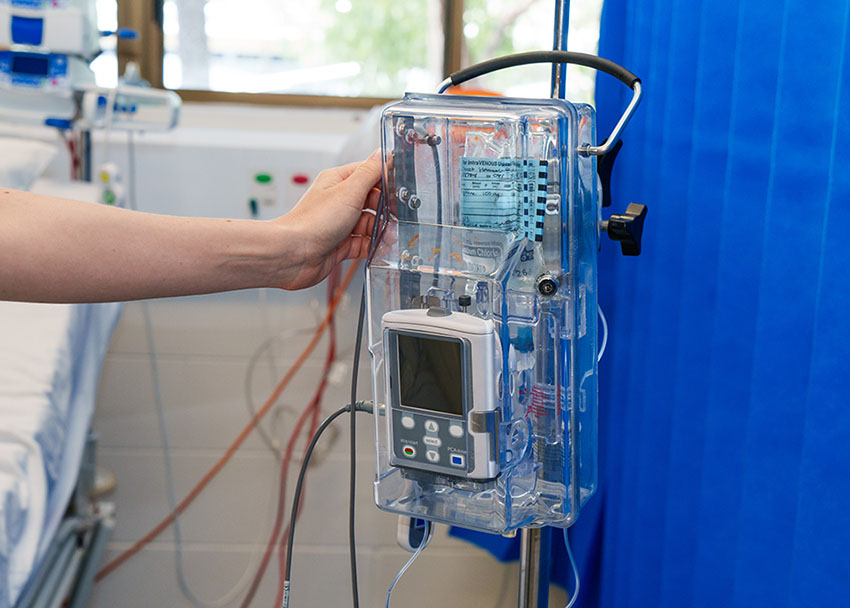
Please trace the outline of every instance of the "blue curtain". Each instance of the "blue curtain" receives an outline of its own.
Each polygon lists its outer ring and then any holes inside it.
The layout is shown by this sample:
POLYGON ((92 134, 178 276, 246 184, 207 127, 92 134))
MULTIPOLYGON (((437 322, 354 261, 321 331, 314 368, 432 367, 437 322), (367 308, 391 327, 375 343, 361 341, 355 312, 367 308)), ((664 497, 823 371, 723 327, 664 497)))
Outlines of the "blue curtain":
MULTIPOLYGON (((582 606, 748 606, 850 606, 850 239, 850 61, 847 41, 850 4, 847 0, 606 0, 599 54, 623 64, 642 78, 648 96, 626 134, 612 190, 617 210, 631 200, 649 205, 642 257, 622 259, 610 245, 604 246, 600 266, 600 298, 612 325, 609 349, 600 367, 601 476, 599 496, 594 499, 602 520, 580 554, 601 546, 599 559, 583 563, 584 577, 600 591, 582 606)), ((611 129, 630 93, 614 80, 600 75, 597 95, 601 134, 611 129)))
MULTIPOLYGON (((615 213, 632 201, 649 205, 641 257, 623 258, 614 243, 603 243, 600 262, 600 300, 612 327, 608 350, 600 366, 600 488, 571 531, 582 577, 579 607, 850 607, 850 59, 847 41, 850 0, 606 0, 599 54, 625 65, 643 79, 647 97, 625 134, 612 185, 615 213)), ((600 136, 609 132, 631 95, 620 83, 604 75, 598 78, 597 100, 600 136)), ((566 565, 554 556, 554 580, 566 581, 566 565)), ((475 539, 511 558, 507 547, 475 539)))

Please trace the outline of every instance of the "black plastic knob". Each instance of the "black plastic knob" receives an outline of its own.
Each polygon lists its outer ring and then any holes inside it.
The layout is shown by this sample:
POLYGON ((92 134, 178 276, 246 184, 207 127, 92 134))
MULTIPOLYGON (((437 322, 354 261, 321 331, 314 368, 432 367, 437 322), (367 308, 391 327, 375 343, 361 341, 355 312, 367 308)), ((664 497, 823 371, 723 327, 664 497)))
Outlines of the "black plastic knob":
POLYGON ((464 312, 472 303, 472 299, 470 295, 460 295, 457 300, 459 306, 464 312))
POLYGON ((630 256, 641 255, 641 241, 644 222, 647 212, 647 206, 630 202, 625 213, 620 215, 612 215, 603 225, 610 239, 620 242, 623 255, 630 256))

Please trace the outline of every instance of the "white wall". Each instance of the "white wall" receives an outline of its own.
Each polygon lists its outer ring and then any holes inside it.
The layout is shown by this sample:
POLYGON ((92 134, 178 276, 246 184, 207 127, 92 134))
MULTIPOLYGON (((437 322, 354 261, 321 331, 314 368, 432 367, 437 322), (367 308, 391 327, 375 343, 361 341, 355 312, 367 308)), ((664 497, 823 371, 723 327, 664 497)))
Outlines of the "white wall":
MULTIPOLYGON (((324 285, 300 293, 274 292, 263 305, 259 291, 155 301, 150 303, 178 500, 185 495, 249 420, 243 389, 250 356, 272 334, 314 328, 323 310, 324 285)), ((257 170, 273 171, 283 179, 295 171, 311 174, 331 164, 348 135, 356 131, 363 114, 346 111, 255 109, 191 105, 185 109, 181 128, 171 134, 139 136, 136 145, 139 205, 142 210, 183 215, 248 217, 247 197, 249 178, 257 170)), ((141 303, 130 303, 117 329, 103 371, 95 428, 100 434, 99 463, 117 475, 118 525, 108 551, 111 558, 137 540, 168 512, 162 452, 155 411, 141 303)), ((258 551, 262 551, 273 520, 271 506, 277 492, 278 461, 253 433, 232 461, 182 517, 185 571, 196 594, 214 599, 238 580, 258 551)), ((348 440, 343 418, 323 442, 309 477, 306 501, 298 529, 293 576, 293 602, 297 607, 350 606, 347 543, 348 440)), ((506 607, 516 605, 517 565, 505 566, 467 544, 448 538, 442 526, 434 542, 402 581, 394 596, 394 606, 423 606, 506 607)), ((378 511, 372 501, 374 427, 368 415, 359 418, 358 539, 362 606, 382 606, 387 586, 408 555, 395 544, 396 517, 378 511)), ((177 587, 174 569, 175 548, 170 530, 95 588, 93 607, 190 606, 177 587)), ((326 346, 323 341, 270 417, 275 436, 284 441, 317 383, 326 346)), ((357 290, 353 287, 339 314, 341 372, 326 392, 322 410, 328 413, 347 401, 357 290)), ((273 364, 279 378, 300 352, 309 336, 301 334, 276 343, 273 364)), ((261 402, 272 386, 271 362, 265 357, 256 369, 252 385, 256 400, 261 402)), ((270 606, 277 589, 277 561, 272 562, 253 606, 270 606)), ((297 200, 298 188, 286 186, 270 216, 287 211, 297 200)), ((115 160, 126 167, 126 148, 116 133, 109 148, 115 160)), ((372 389, 365 352, 360 377, 360 397, 368 397, 372 389)), ((297 469, 290 470, 289 498, 297 469)), ((564 601, 555 590, 552 606, 564 601)))

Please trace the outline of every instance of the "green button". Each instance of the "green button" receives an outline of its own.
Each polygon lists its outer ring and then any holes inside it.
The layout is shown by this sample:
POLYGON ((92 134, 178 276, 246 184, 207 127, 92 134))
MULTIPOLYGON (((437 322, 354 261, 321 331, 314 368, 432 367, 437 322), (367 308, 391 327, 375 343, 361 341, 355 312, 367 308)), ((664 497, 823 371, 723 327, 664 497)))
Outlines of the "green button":
POLYGON ((267 173, 259 173, 255 175, 255 180, 259 183, 264 184, 271 183, 273 179, 271 175, 267 173))

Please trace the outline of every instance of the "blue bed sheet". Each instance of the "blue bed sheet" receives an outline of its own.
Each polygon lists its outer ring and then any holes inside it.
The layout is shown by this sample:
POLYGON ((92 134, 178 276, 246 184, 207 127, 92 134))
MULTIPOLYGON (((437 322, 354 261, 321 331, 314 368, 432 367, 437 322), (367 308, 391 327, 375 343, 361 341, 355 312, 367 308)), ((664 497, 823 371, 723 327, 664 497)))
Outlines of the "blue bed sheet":
POLYGON ((94 409, 100 372, 112 332, 120 315, 121 304, 54 305, 0 302, 0 608, 12 606, 49 544, 63 516, 74 489, 90 422, 94 409))

